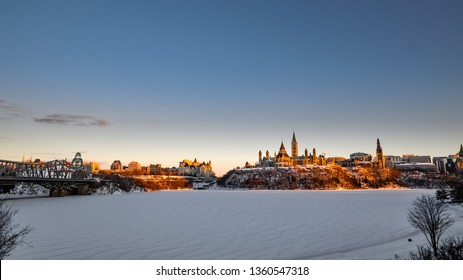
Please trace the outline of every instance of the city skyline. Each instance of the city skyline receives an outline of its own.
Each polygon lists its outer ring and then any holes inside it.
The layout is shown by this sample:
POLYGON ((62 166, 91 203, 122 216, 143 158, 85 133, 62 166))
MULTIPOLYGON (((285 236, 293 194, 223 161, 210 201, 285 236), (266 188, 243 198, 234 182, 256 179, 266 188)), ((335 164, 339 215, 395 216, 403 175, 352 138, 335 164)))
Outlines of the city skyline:
POLYGON ((157 163, 170 167, 185 159, 211 160, 215 172, 220 175, 233 168, 257 161, 257 151, 276 151, 282 140, 286 146, 291 143, 291 131, 296 131, 300 148, 316 149, 328 157, 343 156, 359 151, 374 154, 377 138, 381 139, 384 155, 410 154, 444 156, 456 153, 463 141, 463 52, 463 19, 460 14, 463 2, 449 1, 173 1, 80 1, 76 3, 57 1, 3 1, 0 5, 0 61, 0 158, 20 161, 23 154, 46 160, 72 158, 79 151, 86 161, 98 161, 104 169, 117 159, 127 163, 134 160, 146 165, 157 163))
MULTIPOLYGON (((127 162, 115 159, 111 162, 107 162, 99 160, 86 160, 82 161, 87 164, 87 163, 96 162, 99 164, 97 169, 108 170, 112 169, 111 165, 116 161, 121 163, 122 167, 130 169, 130 164, 135 163, 143 167, 150 168, 150 165, 159 165, 159 162, 149 162, 146 164, 141 164, 137 159, 127 160, 127 162)), ((427 154, 404 153, 400 154, 384 154, 384 156, 398 156, 398 157, 414 155, 417 156, 430 156, 429 160, 435 157, 452 157, 456 155, 462 151, 463 144, 460 144, 458 152, 454 153, 450 153, 446 155, 436 156, 431 155, 427 154)), ((349 157, 358 153, 362 153, 364 152, 359 150, 348 155, 340 155, 326 156, 325 151, 317 155, 322 155, 326 159, 332 158, 343 157, 349 160, 349 157)), ((235 168, 243 168, 247 167, 243 164, 235 166, 228 169, 220 169, 218 175, 221 176, 228 171, 235 168)), ((33 157, 31 153, 29 158, 27 158, 25 152, 22 156, 21 161, 31 162, 40 158, 33 157)), ((259 156, 265 157, 263 152, 260 149, 254 162, 248 162, 252 165, 253 163, 258 164, 260 161, 259 156)), ((69 162, 75 155, 71 157, 61 158, 47 158, 47 160, 42 160, 40 161, 58 160, 63 159, 69 162)), ((178 168, 180 165, 163 166, 161 163, 161 168, 178 168)), ((377 159, 374 153, 368 153, 373 161, 376 161, 377 159)), ((211 163, 211 161, 199 159, 198 163, 211 163)), ((272 154, 269 149, 267 151, 271 156, 277 154, 277 150, 274 150, 272 154)), ((189 161, 191 160, 185 157, 182 161, 178 161, 180 164, 185 161, 189 161)), ((303 151, 297 154, 301 157, 304 157, 304 151, 303 151)), ((312 151, 307 151, 310 155, 312 158, 312 151)), ((80 157, 81 152, 76 152, 76 156, 78 153, 80 157)), ((197 157, 193 157, 193 158, 196 163, 197 157)), ((281 144, 284 145, 284 141, 282 140, 281 144)), ((377 143, 379 143, 379 139, 377 139, 377 143)), ((322 165, 326 165, 326 162, 322 164, 322 165)), ((9 160, 8 158, 3 160, 9 160)), ((317 148, 312 148, 315 150, 317 148)))

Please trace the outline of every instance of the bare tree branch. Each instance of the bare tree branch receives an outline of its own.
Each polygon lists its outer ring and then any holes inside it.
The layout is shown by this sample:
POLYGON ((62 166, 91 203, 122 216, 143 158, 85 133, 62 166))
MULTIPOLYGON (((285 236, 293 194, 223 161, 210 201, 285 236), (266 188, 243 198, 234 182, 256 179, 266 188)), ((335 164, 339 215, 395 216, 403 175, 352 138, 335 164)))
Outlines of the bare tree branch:
POLYGON ((17 224, 13 224, 13 217, 17 214, 18 210, 13 208, 9 205, 5 204, 4 199, 0 199, 0 259, 4 259, 4 257, 8 256, 13 249, 18 245, 25 244, 24 237, 32 231, 32 227, 28 226, 21 227, 17 224))
POLYGON ((434 196, 426 195, 422 195, 413 202, 411 209, 408 209, 408 220, 412 226, 420 230, 425 236, 427 241, 433 250, 434 255, 437 259, 439 242, 443 234, 455 221, 453 217, 448 212, 448 205, 442 202, 439 202, 434 196))

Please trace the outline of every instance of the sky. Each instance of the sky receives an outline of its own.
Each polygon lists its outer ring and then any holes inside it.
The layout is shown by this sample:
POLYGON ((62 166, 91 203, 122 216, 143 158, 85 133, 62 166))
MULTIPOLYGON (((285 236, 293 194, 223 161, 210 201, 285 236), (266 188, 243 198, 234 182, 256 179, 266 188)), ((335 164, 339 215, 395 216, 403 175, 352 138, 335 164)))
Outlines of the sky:
POLYGON ((47 160, 71 158, 79 151, 85 161, 98 161, 104 169, 117 159, 126 165, 133 160, 145 165, 157 162, 166 167, 176 166, 184 159, 212 162, 214 171, 220 175, 235 167, 258 161, 258 150, 276 152, 282 140, 289 151, 292 133, 296 133, 300 154, 306 148, 331 156, 347 157, 354 152, 376 153, 376 138, 380 139, 385 154, 396 155, 409 154, 443 156, 456 153, 463 142, 463 0, 318 1, 239 1, 116 1, 32 1, 0 0, 0 159, 21 160, 22 156, 47 160))

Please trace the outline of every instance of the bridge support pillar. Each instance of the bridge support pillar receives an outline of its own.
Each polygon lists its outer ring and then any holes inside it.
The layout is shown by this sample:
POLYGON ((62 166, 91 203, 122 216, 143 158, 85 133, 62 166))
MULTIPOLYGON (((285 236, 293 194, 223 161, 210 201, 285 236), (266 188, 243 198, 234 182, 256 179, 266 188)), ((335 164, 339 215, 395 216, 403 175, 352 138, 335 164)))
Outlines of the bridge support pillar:
POLYGON ((79 185, 78 188, 77 194, 80 195, 85 195, 89 194, 89 185, 87 184, 81 184, 83 185, 79 185))
POLYGON ((50 189, 49 193, 49 197, 63 197, 65 196, 67 192, 61 189, 50 189))

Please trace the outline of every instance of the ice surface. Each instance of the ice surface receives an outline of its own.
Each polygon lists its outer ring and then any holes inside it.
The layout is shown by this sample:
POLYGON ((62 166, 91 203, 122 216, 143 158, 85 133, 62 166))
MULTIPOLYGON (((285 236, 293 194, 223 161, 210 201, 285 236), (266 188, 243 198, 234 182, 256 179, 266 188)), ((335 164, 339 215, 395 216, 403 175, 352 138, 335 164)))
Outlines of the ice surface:
MULTIPOLYGON (((423 235, 410 226, 406 219, 407 209, 415 198, 423 193, 434 194, 435 190, 309 191, 237 191, 211 190, 207 191, 170 191, 109 196, 71 196, 60 198, 19 199, 8 201, 20 210, 14 220, 21 224, 29 224, 35 229, 27 238, 32 247, 22 246, 15 250, 9 259, 392 259, 397 255, 403 258, 417 245, 425 242, 423 235), (414 242, 407 242, 410 237, 414 242)), ((448 231, 452 234, 463 234, 463 212, 461 208, 452 207, 458 222, 448 231)))

